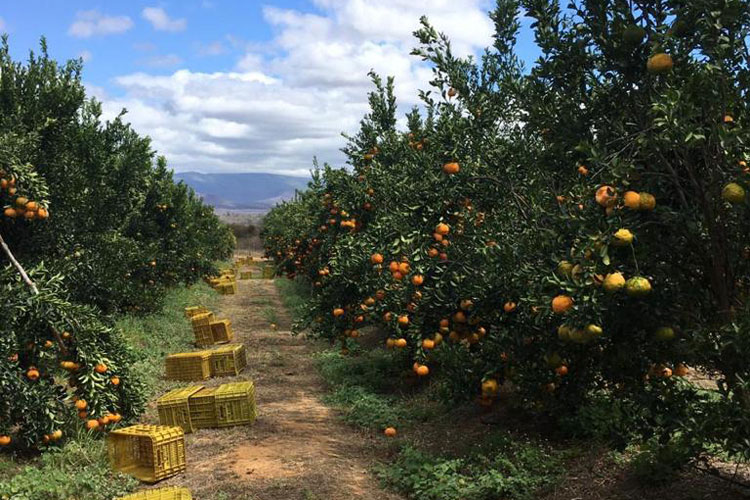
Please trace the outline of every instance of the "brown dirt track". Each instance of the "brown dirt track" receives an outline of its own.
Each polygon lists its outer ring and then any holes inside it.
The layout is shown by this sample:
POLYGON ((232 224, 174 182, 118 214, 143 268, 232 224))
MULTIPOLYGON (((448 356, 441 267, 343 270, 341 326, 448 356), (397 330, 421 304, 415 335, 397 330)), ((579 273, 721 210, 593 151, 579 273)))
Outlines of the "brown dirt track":
MULTIPOLYGON (((254 425, 214 430, 203 430, 187 435, 187 472, 157 485, 189 487, 195 500, 340 500, 349 499, 394 500, 400 497, 382 490, 370 472, 375 456, 374 437, 359 433, 342 423, 333 411, 320 402, 325 388, 313 365, 315 345, 291 334, 289 317, 281 303, 272 279, 238 280, 238 294, 223 297, 217 317, 231 319, 236 341, 244 343, 248 351, 248 367, 239 377, 211 379, 205 385, 217 385, 232 380, 252 380, 255 386, 258 417, 254 425), (279 331, 272 331, 268 318, 271 313, 276 317, 279 331)), ((148 423, 156 423, 155 406, 153 402, 147 416, 148 423)))

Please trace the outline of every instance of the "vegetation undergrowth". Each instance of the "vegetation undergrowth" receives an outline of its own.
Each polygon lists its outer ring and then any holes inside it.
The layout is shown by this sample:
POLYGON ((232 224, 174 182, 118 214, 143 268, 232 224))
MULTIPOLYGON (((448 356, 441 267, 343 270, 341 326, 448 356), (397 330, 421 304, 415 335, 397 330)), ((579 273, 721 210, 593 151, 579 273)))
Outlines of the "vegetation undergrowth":
MULTIPOLYGON (((134 478, 111 471, 108 459, 106 441, 92 433, 82 430, 62 447, 49 449, 37 457, 29 460, 0 456, 0 499, 31 500, 42 498, 49 500, 68 500, 72 498, 86 498, 90 500, 107 500, 134 490, 139 483, 134 478)), ((165 294, 163 311, 145 316, 123 315, 116 322, 116 327, 123 332, 128 344, 133 347, 136 357, 132 372, 138 374, 144 386, 147 397, 151 398, 171 383, 162 379, 164 356, 169 353, 187 349, 192 339, 192 333, 184 316, 184 307, 200 304, 210 308, 217 303, 219 296, 202 282, 190 287, 173 288, 165 294)))

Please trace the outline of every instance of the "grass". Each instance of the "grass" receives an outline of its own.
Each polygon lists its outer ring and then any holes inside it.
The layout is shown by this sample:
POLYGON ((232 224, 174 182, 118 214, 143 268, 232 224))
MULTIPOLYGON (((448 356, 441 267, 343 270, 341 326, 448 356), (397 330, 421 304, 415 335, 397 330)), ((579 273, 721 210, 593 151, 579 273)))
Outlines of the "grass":
MULTIPOLYGON (((0 457, 0 500, 69 500, 75 498, 85 498, 89 500, 110 500, 134 490, 139 482, 128 476, 112 472, 109 465, 105 441, 82 432, 79 436, 70 440, 61 448, 48 451, 32 459, 13 460, 9 457, 0 457)), ((158 313, 143 317, 123 316, 117 320, 117 327, 121 329, 138 353, 138 360, 133 368, 135 373, 140 373, 149 398, 176 384, 162 379, 164 358, 168 353, 192 349, 192 332, 184 314, 184 308, 191 305, 204 305, 210 309, 218 303, 219 296, 202 282, 189 288, 176 288, 168 292, 163 310, 158 313)))
POLYGON ((306 302, 310 295, 310 287, 299 280, 290 280, 286 278, 275 278, 274 283, 280 295, 283 304, 295 320, 301 317, 306 302))

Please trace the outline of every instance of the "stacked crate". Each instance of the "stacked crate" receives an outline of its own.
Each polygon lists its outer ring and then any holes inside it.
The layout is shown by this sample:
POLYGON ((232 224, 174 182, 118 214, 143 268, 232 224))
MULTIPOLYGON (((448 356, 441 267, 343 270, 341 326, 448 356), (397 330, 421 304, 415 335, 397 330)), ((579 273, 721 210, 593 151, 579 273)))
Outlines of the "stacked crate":
POLYGON ((232 376, 237 375, 247 367, 246 349, 243 344, 228 344, 215 349, 173 354, 166 357, 166 378, 174 380, 189 381, 202 381, 211 377, 232 376))
POLYGON ((189 306, 191 307, 186 307, 184 311, 185 312, 185 316, 189 319, 196 315, 201 314, 203 314, 209 312, 209 311, 206 307, 202 306, 189 306))
POLYGON ((245 381, 225 384, 215 387, 192 386, 174 390, 166 394, 157 400, 157 404, 160 421, 162 425, 179 426, 186 432, 192 432, 196 429, 223 427, 252 424, 256 417, 256 411, 254 387, 252 381, 245 381))
POLYGON ((108 443, 108 450, 110 461, 114 469, 148 483, 154 483, 185 471, 186 467, 184 432, 182 428, 178 426, 136 425, 112 431, 109 436, 108 443))

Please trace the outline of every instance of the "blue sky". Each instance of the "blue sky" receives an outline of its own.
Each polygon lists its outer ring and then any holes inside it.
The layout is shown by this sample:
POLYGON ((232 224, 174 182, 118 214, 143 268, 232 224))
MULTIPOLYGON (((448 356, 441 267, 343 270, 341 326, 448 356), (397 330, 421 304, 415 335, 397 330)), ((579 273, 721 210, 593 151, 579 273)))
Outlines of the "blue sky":
MULTIPOLYGON (((448 33, 459 53, 471 55, 490 43, 492 25, 486 14, 492 4, 487 0, 283 0, 251 1, 209 0, 154 1, 14 0, 0 3, 0 30, 9 33, 12 54, 23 60, 43 35, 47 38, 50 54, 57 59, 84 57, 84 80, 91 94, 103 101, 105 118, 114 117, 124 106, 129 110, 128 119, 139 132, 152 136, 156 150, 166 155, 175 170, 220 171, 262 171, 305 175, 314 155, 335 165, 341 162, 342 131, 353 132, 366 108, 367 72, 371 67, 380 73, 396 76, 397 94, 404 110, 416 103, 416 90, 428 87, 429 69, 407 53, 414 44, 411 34, 421 14, 427 14, 438 29, 448 33)), ((526 61, 537 56, 528 28, 523 30, 519 50, 526 61)))

